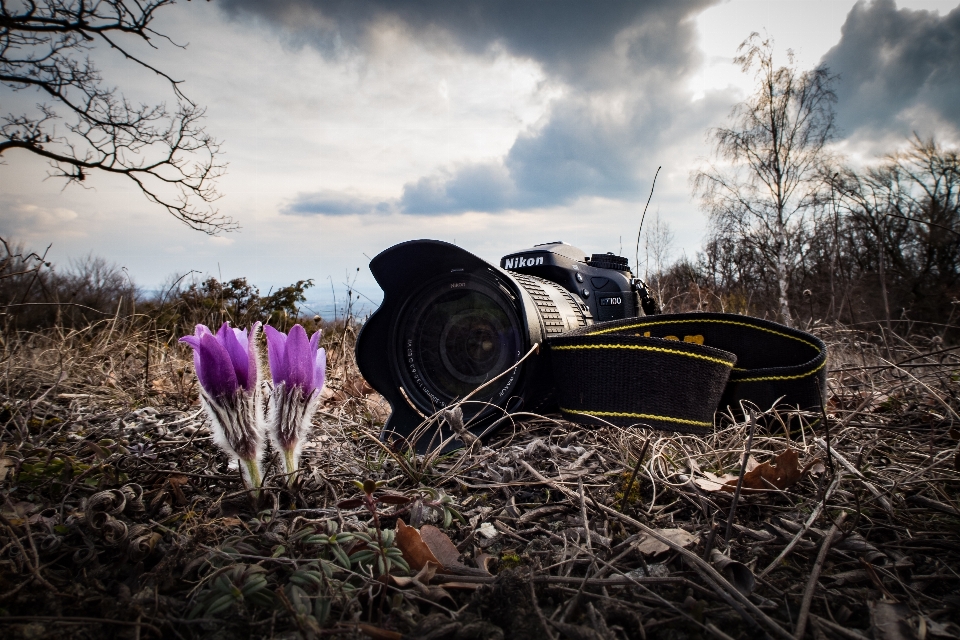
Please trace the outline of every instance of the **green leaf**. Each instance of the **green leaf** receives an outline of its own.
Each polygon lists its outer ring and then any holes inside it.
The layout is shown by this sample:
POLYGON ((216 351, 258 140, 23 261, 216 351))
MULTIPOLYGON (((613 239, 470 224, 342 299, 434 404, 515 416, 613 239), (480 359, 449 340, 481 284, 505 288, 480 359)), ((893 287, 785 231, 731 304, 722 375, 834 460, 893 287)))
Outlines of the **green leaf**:
POLYGON ((348 569, 350 568, 351 562, 349 557, 342 547, 336 546, 333 549, 333 554, 335 559, 343 568, 348 569))
POLYGON ((235 598, 230 594, 225 594, 214 600, 206 610, 206 616, 215 615, 228 609, 234 604, 235 598))
POLYGON ((188 614, 187 619, 194 619, 200 616, 203 611, 205 606, 205 602, 201 600, 202 601, 198 601, 188 614))
POLYGON ((331 606, 331 602, 329 598, 321 597, 315 600, 314 605, 314 616, 321 627, 325 625, 330 613, 331 606))
MULTIPOLYGON (((324 574, 328 578, 332 578, 334 573, 334 564, 322 559, 321 564, 321 568, 324 574)), ((347 566, 344 568, 349 569, 349 559, 347 559, 347 566)))
POLYGON ((269 590, 261 590, 251 595, 248 601, 254 605, 263 608, 268 608, 273 606, 274 602, 274 598, 272 594, 269 590))
POLYGON ((399 557, 390 556, 391 561, 404 571, 409 573, 411 570, 408 564, 401 554, 399 557))
POLYGON ((373 551, 369 550, 364 550, 353 554, 350 558, 353 564, 358 564, 367 563, 376 555, 373 551))
POLYGON ((290 575, 289 580, 294 583, 306 587, 316 587, 322 585, 322 577, 320 573, 316 571, 307 571, 299 570, 290 575))
POLYGON ((245 597, 250 596, 267 587, 267 579, 261 576, 256 576, 247 582, 239 592, 245 597))

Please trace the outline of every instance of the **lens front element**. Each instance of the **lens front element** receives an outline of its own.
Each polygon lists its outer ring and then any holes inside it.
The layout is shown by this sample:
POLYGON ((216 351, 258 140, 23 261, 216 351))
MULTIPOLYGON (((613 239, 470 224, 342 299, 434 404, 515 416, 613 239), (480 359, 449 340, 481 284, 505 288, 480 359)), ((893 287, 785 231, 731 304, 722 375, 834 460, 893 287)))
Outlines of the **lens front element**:
POLYGON ((475 293, 471 293, 458 300, 451 300, 448 305, 440 302, 437 317, 429 319, 436 324, 424 330, 432 335, 436 326, 442 326, 438 346, 440 358, 445 372, 461 382, 477 385, 489 379, 491 373, 504 370, 508 357, 502 339, 510 331, 503 314, 493 310, 477 307, 446 318, 445 307, 456 306, 463 303, 480 305, 489 304, 490 299, 475 293))
MULTIPOLYGON (((512 366, 520 358, 520 325, 511 301, 495 284, 476 277, 447 278, 426 287, 401 316, 401 337, 404 361, 401 366, 414 391, 418 390, 430 404, 423 409, 437 408, 466 395, 512 366)), ((504 394, 514 383, 514 375, 480 392, 475 398, 481 399, 504 394)))

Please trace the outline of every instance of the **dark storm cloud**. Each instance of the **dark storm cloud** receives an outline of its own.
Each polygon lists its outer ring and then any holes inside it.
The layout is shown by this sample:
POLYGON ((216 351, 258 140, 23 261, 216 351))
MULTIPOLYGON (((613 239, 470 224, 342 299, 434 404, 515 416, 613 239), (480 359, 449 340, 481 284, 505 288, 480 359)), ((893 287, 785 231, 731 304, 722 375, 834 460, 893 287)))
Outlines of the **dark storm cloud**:
POLYGON ((893 0, 878 0, 871 3, 858 3, 850 12, 842 29, 842 39, 823 57, 823 63, 840 76, 838 86, 838 123, 848 135, 862 127, 906 133, 924 124, 915 121, 905 112, 916 107, 928 107, 955 125, 960 125, 960 7, 942 16, 929 11, 897 9, 893 0))
POLYGON ((303 42, 308 42, 326 54, 363 49, 369 29, 382 19, 396 18, 412 30, 421 33, 439 29, 453 36, 459 45, 473 53, 481 53, 495 42, 505 45, 512 54, 537 59, 549 72, 564 75, 569 82, 595 52, 610 47, 614 36, 625 28, 642 21, 658 24, 660 36, 656 52, 646 51, 641 41, 631 53, 641 58, 653 52, 658 60, 675 65, 686 60, 690 44, 686 36, 678 38, 670 37, 684 19, 697 13, 718 0, 609 0, 601 2, 585 2, 578 0, 337 0, 225 0, 220 4, 231 15, 259 17, 282 27, 303 42))
MULTIPOLYGON (((379 209, 424 215, 541 207, 567 203, 583 195, 627 199, 640 196, 640 182, 657 164, 658 151, 685 135, 701 136, 703 128, 677 131, 671 127, 681 120, 703 121, 702 107, 692 107, 684 83, 700 61, 693 17, 716 0, 633 0, 590 3, 580 1, 426 0, 321 1, 283 0, 267 3, 254 0, 226 0, 226 10, 233 15, 267 20, 300 44, 314 47, 327 56, 363 54, 371 32, 383 23, 402 24, 420 37, 452 40, 457 50, 483 56, 495 44, 515 55, 536 60, 548 76, 570 88, 565 96, 552 103, 548 120, 534 132, 522 133, 502 161, 449 166, 405 185, 397 202, 379 204, 379 209), (662 139, 667 130, 675 134, 670 142, 662 139)), ((326 192, 301 196, 284 211, 299 215, 353 213, 378 210, 369 203, 326 192)))

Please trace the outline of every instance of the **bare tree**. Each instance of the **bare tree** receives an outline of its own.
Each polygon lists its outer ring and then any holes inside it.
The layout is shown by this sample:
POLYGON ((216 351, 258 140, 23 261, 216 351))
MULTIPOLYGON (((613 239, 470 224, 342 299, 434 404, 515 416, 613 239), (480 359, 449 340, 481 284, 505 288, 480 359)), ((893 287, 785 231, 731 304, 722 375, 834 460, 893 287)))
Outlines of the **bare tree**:
POLYGON ((46 100, 27 113, 4 115, 0 121, 0 157, 10 150, 22 150, 50 160, 54 176, 79 185, 94 171, 121 175, 133 181, 150 201, 160 205, 190 227, 210 234, 236 228, 234 221, 219 214, 212 204, 219 197, 214 182, 224 171, 219 145, 200 124, 205 112, 181 93, 180 82, 132 51, 139 40, 154 48, 157 39, 176 46, 170 38, 150 27, 158 10, 174 3, 170 0, 55 0, 11 2, 0 0, 0 83, 14 91, 37 91, 46 100), (99 48, 111 49, 170 86, 177 106, 133 104, 123 94, 105 86, 101 74, 89 54, 99 48), (55 126, 62 116, 64 132, 55 126))
POLYGON ((668 262, 673 246, 675 236, 668 222, 664 221, 661 217, 658 210, 644 232, 644 280, 655 289, 654 294, 657 300, 664 300, 663 278, 668 266, 668 262))
POLYGON ((842 215, 843 256, 865 280, 877 280, 886 326, 891 326, 891 306, 896 306, 916 319, 942 319, 952 314, 954 307, 950 300, 960 293, 960 156, 956 149, 945 148, 933 138, 925 139, 915 135, 908 148, 887 156, 876 166, 860 170, 846 166, 832 176, 839 211, 842 215))
POLYGON ((662 219, 658 210, 644 232, 645 272, 644 278, 659 277, 665 270, 673 245, 675 236, 669 223, 662 219))
POLYGON ((741 44, 735 61, 745 73, 754 72, 758 83, 756 92, 733 109, 731 127, 712 130, 716 161, 692 174, 693 189, 711 218, 714 237, 732 239, 752 249, 775 280, 778 297, 779 314, 784 323, 792 325, 789 295, 791 277, 802 261, 812 220, 821 204, 827 155, 825 148, 833 136, 835 95, 831 88, 833 77, 822 67, 805 72, 797 70, 791 51, 787 52, 788 65, 777 67, 773 60, 773 42, 754 33, 741 44))

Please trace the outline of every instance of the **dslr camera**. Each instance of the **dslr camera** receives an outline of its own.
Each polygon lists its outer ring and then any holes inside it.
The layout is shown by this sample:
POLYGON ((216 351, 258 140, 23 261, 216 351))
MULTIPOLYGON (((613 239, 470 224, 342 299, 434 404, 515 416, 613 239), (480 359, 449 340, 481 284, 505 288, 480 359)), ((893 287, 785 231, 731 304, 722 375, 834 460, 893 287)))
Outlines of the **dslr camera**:
POLYGON ((643 283, 631 273, 627 258, 608 253, 587 255, 584 251, 563 242, 549 242, 506 255, 497 267, 454 245, 433 239, 401 242, 377 255, 369 265, 384 294, 383 302, 362 327, 355 347, 360 373, 390 403, 392 412, 383 430, 382 439, 401 438, 421 452, 439 445, 452 434, 445 425, 427 424, 426 418, 459 401, 465 427, 481 438, 505 422, 508 415, 521 411, 542 411, 550 408, 552 385, 547 350, 529 354, 534 344, 594 323, 660 313, 657 304, 643 283))

